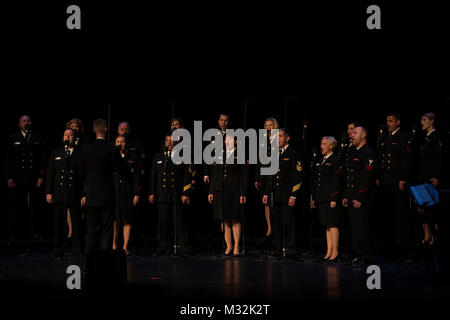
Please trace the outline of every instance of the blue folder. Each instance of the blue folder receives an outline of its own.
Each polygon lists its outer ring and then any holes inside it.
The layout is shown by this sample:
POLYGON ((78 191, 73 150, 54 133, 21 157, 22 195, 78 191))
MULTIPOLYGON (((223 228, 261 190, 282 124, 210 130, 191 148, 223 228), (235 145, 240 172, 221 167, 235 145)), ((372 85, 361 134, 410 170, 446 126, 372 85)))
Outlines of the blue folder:
POLYGON ((414 202, 420 207, 430 207, 439 204, 439 194, 435 187, 431 184, 428 183, 414 186, 410 186, 409 191, 412 197, 414 202))

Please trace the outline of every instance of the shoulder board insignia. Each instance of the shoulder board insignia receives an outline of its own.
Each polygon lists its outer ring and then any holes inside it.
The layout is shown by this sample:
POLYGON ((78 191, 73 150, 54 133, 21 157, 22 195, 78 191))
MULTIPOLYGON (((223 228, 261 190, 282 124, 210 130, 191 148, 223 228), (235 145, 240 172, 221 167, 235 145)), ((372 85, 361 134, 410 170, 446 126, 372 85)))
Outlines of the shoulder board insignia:
POLYGON ((20 141, 16 141, 15 143, 14 141, 14 145, 19 145, 22 143, 20 141))

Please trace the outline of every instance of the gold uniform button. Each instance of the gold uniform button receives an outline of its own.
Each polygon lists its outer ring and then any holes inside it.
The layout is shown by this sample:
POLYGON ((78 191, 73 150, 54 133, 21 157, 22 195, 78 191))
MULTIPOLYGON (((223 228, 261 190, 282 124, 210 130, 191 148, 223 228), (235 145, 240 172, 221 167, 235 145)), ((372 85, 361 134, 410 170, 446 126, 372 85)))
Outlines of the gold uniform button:
POLYGON ((279 179, 279 176, 276 176, 277 179, 279 179))
POLYGON ((280 185, 278 184, 280 183, 276 183, 276 186, 280 185))
POLYGON ((224 173, 224 177, 227 177, 226 173, 225 175, 224 173))
POLYGON ((164 183, 163 188, 166 188, 166 185, 164 183))
POLYGON ((64 169, 62 169, 61 172, 64 173, 64 169))

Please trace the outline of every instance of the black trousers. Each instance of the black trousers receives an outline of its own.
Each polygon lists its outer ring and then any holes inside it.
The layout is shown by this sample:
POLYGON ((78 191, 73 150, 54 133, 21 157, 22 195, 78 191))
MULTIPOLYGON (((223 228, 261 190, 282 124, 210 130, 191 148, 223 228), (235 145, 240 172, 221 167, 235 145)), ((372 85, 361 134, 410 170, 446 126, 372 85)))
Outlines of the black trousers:
POLYGON ((38 220, 36 215, 39 211, 37 207, 39 204, 38 198, 39 190, 34 187, 21 185, 17 185, 13 188, 9 188, 9 197, 8 220, 8 239, 17 238, 23 238, 30 241, 34 239, 35 234, 38 233, 37 222, 38 220), (18 227, 20 222, 20 233, 18 227))
POLYGON ((271 215, 271 220, 273 235, 273 242, 274 250, 277 251, 283 250, 284 244, 286 249, 295 249, 296 247, 295 219, 296 217, 294 208, 288 206, 288 202, 286 199, 285 203, 274 203, 274 204, 270 211, 271 215))
POLYGON ((385 244, 391 244, 398 240, 405 244, 410 243, 412 231, 412 216, 409 207, 409 197, 406 191, 403 192, 399 190, 398 185, 390 186, 381 186, 378 191, 379 195, 380 207, 379 218, 383 221, 379 221, 381 236, 381 242, 385 244))
POLYGON ((353 207, 351 201, 349 201, 349 205, 347 210, 349 226, 350 235, 352 240, 352 244, 356 255, 360 257, 369 257, 370 243, 370 214, 369 207, 367 203, 363 204, 359 209, 353 207))
POLYGON ((72 252, 76 254, 80 253, 81 245, 81 212, 80 208, 76 206, 72 206, 68 208, 61 204, 55 204, 53 209, 54 213, 54 254, 59 255, 63 254, 65 250, 65 241, 67 234, 68 229, 67 222, 67 209, 69 209, 70 216, 72 225, 72 233, 71 237, 72 243, 72 252))
POLYGON ((91 251, 100 249, 105 250, 112 250, 113 234, 114 216, 113 211, 111 207, 89 207, 86 209, 87 223, 87 234, 85 247, 86 255, 91 251))
POLYGON ((157 232, 158 246, 158 251, 166 251, 172 249, 175 244, 178 246, 182 246, 186 245, 187 239, 187 223, 183 205, 182 203, 177 201, 176 203, 170 202, 158 202, 158 228, 157 232))

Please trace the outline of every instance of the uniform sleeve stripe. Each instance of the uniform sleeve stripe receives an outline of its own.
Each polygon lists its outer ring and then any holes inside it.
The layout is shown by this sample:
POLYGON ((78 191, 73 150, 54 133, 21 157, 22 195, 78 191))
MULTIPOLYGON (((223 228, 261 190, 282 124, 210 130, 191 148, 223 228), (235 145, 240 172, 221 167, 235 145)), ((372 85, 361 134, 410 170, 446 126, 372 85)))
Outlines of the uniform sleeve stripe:
POLYGON ((364 192, 368 190, 368 188, 364 188, 366 189, 363 189, 357 192, 357 194, 363 193, 364 192))
POLYGON ((191 184, 187 184, 189 185, 184 186, 183 192, 184 192, 189 189, 190 189, 192 185, 191 184))
POLYGON ((292 188, 292 192, 295 192, 299 190, 302 184, 303 183, 300 183, 296 185, 292 188))

